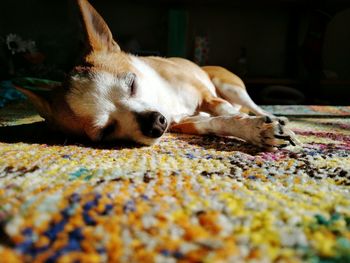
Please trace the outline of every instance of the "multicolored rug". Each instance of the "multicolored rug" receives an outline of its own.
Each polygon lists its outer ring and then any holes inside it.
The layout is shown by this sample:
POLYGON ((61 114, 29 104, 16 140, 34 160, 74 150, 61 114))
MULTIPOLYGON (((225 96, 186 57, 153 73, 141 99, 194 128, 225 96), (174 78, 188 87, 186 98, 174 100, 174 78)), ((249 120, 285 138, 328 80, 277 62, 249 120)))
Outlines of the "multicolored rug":
POLYGON ((306 105, 266 105, 261 107, 265 108, 264 109, 277 115, 289 116, 300 117, 319 117, 336 118, 343 117, 347 118, 350 117, 350 106, 328 106, 306 105))
POLYGON ((15 262, 350 262, 350 118, 304 118, 294 119, 290 124, 302 143, 302 147, 292 147, 273 153, 264 152, 234 138, 204 137, 168 134, 158 144, 151 147, 138 147, 134 145, 95 145, 74 141, 57 134, 50 133, 42 122, 29 123, 40 119, 31 114, 4 117, 5 110, 0 113, 0 157, 0 262, 15 262))

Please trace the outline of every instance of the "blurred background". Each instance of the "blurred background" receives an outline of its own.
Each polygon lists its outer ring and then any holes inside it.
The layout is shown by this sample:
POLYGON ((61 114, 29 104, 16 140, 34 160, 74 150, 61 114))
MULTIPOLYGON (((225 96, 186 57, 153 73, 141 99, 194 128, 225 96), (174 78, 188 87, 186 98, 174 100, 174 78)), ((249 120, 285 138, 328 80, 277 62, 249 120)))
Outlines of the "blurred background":
MULTIPOLYGON (((190 59, 201 65, 221 65, 236 73, 244 80, 250 94, 257 103, 264 104, 315 104, 350 105, 350 0, 219 0, 138 0, 90 0, 92 4, 107 22, 115 38, 125 51, 140 55, 181 56, 190 59)), ((82 36, 76 8, 73 0, 0 0, 0 82, 19 76, 38 77, 61 81, 74 64, 80 49, 82 36)))

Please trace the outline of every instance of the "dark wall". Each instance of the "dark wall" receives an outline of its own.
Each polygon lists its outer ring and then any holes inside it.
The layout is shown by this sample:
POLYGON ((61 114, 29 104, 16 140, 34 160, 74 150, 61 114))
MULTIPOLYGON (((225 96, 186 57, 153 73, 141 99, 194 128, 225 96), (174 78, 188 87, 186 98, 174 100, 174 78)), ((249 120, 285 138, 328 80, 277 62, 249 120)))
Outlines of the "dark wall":
POLYGON ((328 25, 325 38, 323 55, 324 63, 324 68, 328 70, 332 70, 338 73, 340 79, 350 79, 350 9, 347 9, 338 13, 337 13, 328 25))
POLYGON ((70 8, 69 0, 57 1, 33 0, 21 1, 3 0, 0 4, 0 36, 3 37, 11 33, 18 34, 24 39, 31 39, 36 42, 40 51, 44 52, 47 58, 47 62, 56 64, 61 67, 66 67, 69 63, 77 47, 77 25, 74 21, 74 15, 70 8))

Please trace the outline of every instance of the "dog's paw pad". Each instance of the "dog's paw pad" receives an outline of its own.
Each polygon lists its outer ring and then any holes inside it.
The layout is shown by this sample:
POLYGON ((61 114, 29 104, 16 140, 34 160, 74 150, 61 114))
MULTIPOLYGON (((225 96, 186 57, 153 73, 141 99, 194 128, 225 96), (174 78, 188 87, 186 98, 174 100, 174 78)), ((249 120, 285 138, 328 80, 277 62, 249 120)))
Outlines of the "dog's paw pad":
POLYGON ((258 143, 255 142, 257 145, 270 151, 274 151, 278 149, 284 148, 290 145, 295 146, 299 143, 293 131, 286 127, 287 122, 288 124, 288 119, 283 117, 279 117, 263 116, 262 119, 262 124, 259 129, 259 135, 258 143))
POLYGON ((277 117, 273 115, 265 115, 267 116, 263 116, 265 124, 266 123, 274 123, 272 122, 277 121, 280 125, 284 126, 288 124, 289 122, 288 118, 284 117, 281 116, 277 117))
POLYGON ((273 123, 273 121, 271 117, 269 116, 264 116, 264 122, 268 124, 273 123))

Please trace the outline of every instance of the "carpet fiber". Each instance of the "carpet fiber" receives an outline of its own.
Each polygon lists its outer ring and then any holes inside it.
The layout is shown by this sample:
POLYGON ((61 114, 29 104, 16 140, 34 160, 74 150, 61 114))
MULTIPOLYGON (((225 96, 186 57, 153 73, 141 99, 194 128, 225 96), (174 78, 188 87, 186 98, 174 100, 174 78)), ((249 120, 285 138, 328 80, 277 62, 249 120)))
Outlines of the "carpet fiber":
POLYGON ((75 141, 49 132, 41 122, 29 123, 38 119, 35 115, 27 114, 21 118, 16 112, 5 119, 3 111, 0 115, 2 126, 0 130, 0 257, 5 262, 249 262, 350 262, 350 118, 296 118, 289 125, 297 134, 303 147, 289 147, 275 153, 265 152, 233 138, 207 137, 168 134, 161 139, 160 143, 151 147, 138 147, 131 145, 93 145, 75 141))

